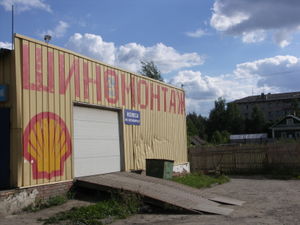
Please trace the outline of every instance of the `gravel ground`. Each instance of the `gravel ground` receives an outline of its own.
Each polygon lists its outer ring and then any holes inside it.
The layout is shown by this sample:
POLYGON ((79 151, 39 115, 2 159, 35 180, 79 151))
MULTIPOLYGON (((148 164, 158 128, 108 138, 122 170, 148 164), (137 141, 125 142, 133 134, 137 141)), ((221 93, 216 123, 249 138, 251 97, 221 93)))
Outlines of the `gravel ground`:
POLYGON ((141 214, 135 215, 127 219, 114 222, 113 225, 134 225, 145 224, 170 225, 168 224, 177 225, 185 224, 188 225, 239 225, 243 224, 260 225, 300 225, 300 180, 277 180, 255 179, 231 179, 231 182, 208 189, 207 192, 234 198, 247 202, 242 206, 225 206, 234 208, 234 212, 230 216, 210 215, 176 215, 154 214, 141 214))
MULTIPOLYGON (((177 225, 185 224, 188 225, 238 225, 244 224, 259 225, 300 225, 300 180, 277 180, 255 179, 235 179, 228 183, 210 188, 205 190, 209 193, 226 196, 242 200, 247 202, 242 206, 225 206, 234 208, 234 212, 230 216, 188 214, 190 215, 150 214, 137 214, 127 219, 114 222, 112 225, 134 225, 145 224, 170 225, 168 224, 177 225)), ((11 215, 0 219, 0 225, 40 225, 41 223, 37 222, 37 218, 46 218, 60 211, 67 210, 74 206, 84 205, 90 203, 74 200, 70 200, 64 205, 47 209, 34 213, 22 213, 18 215, 11 215)))
POLYGON ((38 211, 34 213, 30 213, 22 212, 18 214, 13 215, 9 215, 5 217, 0 218, 0 225, 42 225, 43 223, 38 221, 39 218, 47 218, 59 212, 68 210, 75 206, 77 207, 89 205, 91 204, 90 202, 78 200, 70 200, 65 203, 65 204, 58 206, 48 208, 38 211))

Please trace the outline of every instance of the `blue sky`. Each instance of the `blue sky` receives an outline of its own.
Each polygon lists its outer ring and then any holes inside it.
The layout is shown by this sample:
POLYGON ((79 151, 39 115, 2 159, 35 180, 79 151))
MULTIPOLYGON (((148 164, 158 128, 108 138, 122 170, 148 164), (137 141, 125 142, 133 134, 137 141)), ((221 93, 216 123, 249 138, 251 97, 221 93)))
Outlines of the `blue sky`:
POLYGON ((51 43, 69 49, 110 64, 135 72, 139 70, 141 60, 153 60, 161 71, 166 82, 179 86, 183 83, 187 98, 187 110, 197 112, 207 116, 215 101, 218 97, 222 97, 229 101, 246 96, 263 92, 275 93, 293 91, 299 91, 300 67, 300 1, 292 0, 153 0, 88 0, 84 1, 74 0, 0 0, 0 47, 9 47, 11 40, 11 5, 15 4, 15 32, 43 41, 43 34, 50 34, 52 38, 51 43))

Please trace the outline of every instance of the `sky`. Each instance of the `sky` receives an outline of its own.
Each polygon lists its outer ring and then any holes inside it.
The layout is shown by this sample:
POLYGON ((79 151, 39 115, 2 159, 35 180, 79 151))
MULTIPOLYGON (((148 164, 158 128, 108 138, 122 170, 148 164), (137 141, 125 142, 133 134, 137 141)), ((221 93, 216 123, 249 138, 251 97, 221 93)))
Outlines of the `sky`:
POLYGON ((295 91, 300 91, 300 0, 162 0, 58 0, 0 0, 0 48, 11 48, 11 5, 14 5, 15 32, 42 41, 45 34, 51 35, 52 39, 50 43, 118 67, 137 73, 140 69, 140 61, 153 61, 160 70, 165 82, 178 87, 183 86, 186 93, 186 102, 187 112, 195 112, 207 117, 214 105, 214 101, 220 97, 224 98, 228 102, 251 95, 257 95, 263 93, 275 93, 295 91))

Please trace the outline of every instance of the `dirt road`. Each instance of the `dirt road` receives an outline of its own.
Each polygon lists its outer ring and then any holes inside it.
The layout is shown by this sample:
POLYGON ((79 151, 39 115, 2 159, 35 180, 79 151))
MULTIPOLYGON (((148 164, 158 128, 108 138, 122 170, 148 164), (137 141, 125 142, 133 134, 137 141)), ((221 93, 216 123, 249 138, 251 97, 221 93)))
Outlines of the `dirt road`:
MULTIPOLYGON (((137 214, 127 219, 114 222, 113 225, 136 225, 143 224, 150 225, 154 224, 161 225, 180 225, 184 224, 189 225, 239 225, 243 224, 260 225, 300 225, 300 180, 286 180, 246 179, 231 179, 231 182, 211 188, 206 189, 207 192, 230 197, 246 201, 243 206, 227 206, 235 209, 233 213, 229 216, 211 215, 178 215, 156 214, 137 214)), ((34 213, 23 213, 19 215, 12 215, 5 218, 0 218, 0 225, 37 225, 42 223, 37 222, 37 218, 46 218, 54 214, 59 211, 67 210, 73 206, 84 204, 86 203, 73 200, 63 205, 47 209, 34 213)))
POLYGON ((239 225, 243 224, 260 225, 300 225, 300 180, 287 180, 289 181, 279 180, 251 179, 232 179, 231 182, 208 189, 207 192, 230 197, 246 201, 244 205, 231 207, 235 209, 233 213, 229 216, 211 215, 177 215, 141 214, 133 216, 127 219, 114 222, 113 225, 137 225, 141 224, 172 225, 227 225, 239 225))

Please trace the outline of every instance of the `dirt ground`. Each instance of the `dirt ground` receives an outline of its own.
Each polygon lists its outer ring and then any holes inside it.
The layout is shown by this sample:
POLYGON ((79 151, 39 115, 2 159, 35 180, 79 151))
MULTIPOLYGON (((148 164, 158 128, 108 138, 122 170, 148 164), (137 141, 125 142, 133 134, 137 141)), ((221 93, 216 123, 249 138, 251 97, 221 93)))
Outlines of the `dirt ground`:
MULTIPOLYGON (((248 179, 234 178, 228 183, 210 188, 206 190, 207 192, 230 197, 245 201, 247 202, 242 206, 227 206, 235 209, 230 216, 189 214, 187 215, 179 214, 175 215, 165 214, 138 214, 124 220, 115 221, 112 225, 137 225, 141 224, 176 225, 182 224, 191 225, 239 225, 243 224, 268 225, 300 225, 300 180, 280 180, 254 179, 248 179)), ((46 218, 53 215, 57 212, 67 210, 74 206, 89 204, 86 202, 75 200, 71 200, 61 206, 54 207, 34 213, 21 213, 17 215, 10 215, 0 219, 0 225, 38 225, 43 223, 36 222, 38 218, 46 218)))
POLYGON ((234 198, 245 201, 247 202, 242 206, 229 206, 235 209, 232 214, 228 216, 212 215, 177 215, 141 214, 135 215, 125 220, 120 220, 113 223, 113 225, 137 225, 141 224, 174 225, 179 225, 183 224, 188 225, 239 225, 243 224, 260 225, 300 225, 300 180, 277 180, 255 179, 231 179, 231 182, 208 189, 207 192, 234 198))

